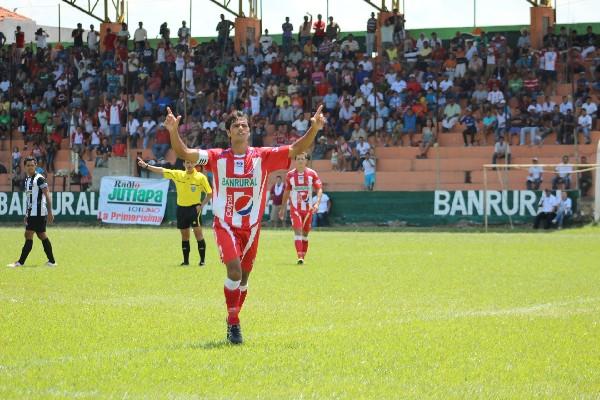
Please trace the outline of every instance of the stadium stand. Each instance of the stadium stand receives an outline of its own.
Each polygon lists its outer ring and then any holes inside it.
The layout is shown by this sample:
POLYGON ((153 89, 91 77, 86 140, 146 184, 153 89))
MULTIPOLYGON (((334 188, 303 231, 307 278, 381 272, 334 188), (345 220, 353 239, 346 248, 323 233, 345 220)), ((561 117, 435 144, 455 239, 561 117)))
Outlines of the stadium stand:
MULTIPOLYGON (((455 37, 442 41, 437 36, 405 31, 401 20, 393 16, 381 24, 382 42, 378 59, 371 59, 354 37, 330 29, 340 40, 315 37, 317 45, 305 35, 287 39, 285 48, 269 37, 234 54, 232 40, 199 43, 170 37, 169 27, 161 26, 162 39, 153 43, 130 40, 121 31, 104 36, 99 51, 93 42, 95 34, 83 33, 84 38, 71 45, 46 44, 41 30, 35 43, 17 51, 16 45, 3 45, 0 52, 0 164, 11 167, 12 148, 17 147, 23 156, 33 153, 35 142, 41 146, 39 157, 53 190, 80 190, 79 180, 86 179, 93 191, 103 175, 127 172, 130 167, 123 160, 109 159, 108 168, 95 167, 96 147, 105 136, 113 145, 118 137, 126 143, 131 163, 140 152, 144 159, 167 165, 177 162, 172 151, 160 146, 160 123, 168 106, 185 117, 180 129, 183 139, 192 147, 226 146, 223 113, 237 107, 251 115, 253 144, 278 145, 289 143, 305 129, 305 121, 318 102, 326 104, 329 126, 318 135, 313 164, 331 191, 362 190, 362 172, 334 168, 330 159, 333 149, 343 158, 342 135, 349 144, 349 158, 359 159, 355 146, 359 135, 364 135, 377 162, 377 190, 481 189, 483 181, 482 165, 491 162, 495 139, 499 134, 511 139, 512 163, 526 163, 537 156, 541 163, 556 163, 566 153, 575 163, 584 155, 590 164, 596 162, 595 148, 600 136, 597 106, 600 87, 600 40, 591 26, 584 33, 560 28, 559 32, 549 31, 544 38, 544 49, 531 49, 526 30, 518 37, 507 38, 498 33, 474 35, 457 33, 455 37), (420 157, 421 132, 427 118, 434 122, 434 141, 425 158, 420 157), (452 99, 460 106, 459 121, 446 132, 442 124, 445 107, 452 99), (465 146, 463 135, 469 120, 465 115, 473 116, 476 131, 474 143, 465 146), (412 147, 403 131, 410 130, 409 108, 417 117, 412 147), (582 109, 590 112, 591 129, 580 129, 582 109), (90 173, 82 178, 80 171, 82 165, 90 173), (353 136, 352 123, 360 127, 353 136), (84 138, 75 134, 81 126, 84 138), (520 135, 527 141, 518 146, 520 135), (51 166, 48 155, 55 155, 51 166)), ((0 191, 18 190, 11 181, 22 172, 19 168, 8 168, 9 174, 0 174, 0 191)), ((524 187, 526 171, 511 173, 512 188, 524 187)), ((497 174, 489 175, 489 188, 504 188, 497 174)))

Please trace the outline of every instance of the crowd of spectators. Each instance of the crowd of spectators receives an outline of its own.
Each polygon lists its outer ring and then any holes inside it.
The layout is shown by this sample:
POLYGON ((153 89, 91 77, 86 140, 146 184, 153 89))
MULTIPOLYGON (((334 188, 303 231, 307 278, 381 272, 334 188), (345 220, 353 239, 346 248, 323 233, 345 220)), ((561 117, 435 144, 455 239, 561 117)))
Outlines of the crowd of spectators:
MULTIPOLYGON (((600 88, 600 53, 597 36, 590 27, 584 32, 548 29, 542 50, 533 49, 526 29, 514 44, 500 33, 474 35, 458 33, 449 41, 441 41, 434 32, 428 37, 405 30, 403 16, 395 10, 379 29, 374 14, 367 21, 364 47, 351 34, 344 36, 332 16, 326 21, 320 16, 305 15, 297 30, 288 17, 282 25, 282 44, 275 42, 266 29, 257 43, 250 41, 235 55, 230 34, 235 24, 222 16, 216 27, 217 39, 200 45, 193 40, 184 20, 172 39, 167 23, 160 26, 160 40, 151 43, 141 21, 131 36, 127 24, 101 37, 92 25, 86 32, 79 23, 72 34, 73 46, 49 45, 46 32, 40 29, 33 38, 25 38, 19 27, 15 33, 16 43, 0 48, 0 139, 17 132, 25 141, 25 148, 12 152, 35 156, 48 171, 54 172, 54 157, 66 137, 73 152, 73 168, 78 171, 81 159, 102 168, 110 157, 126 157, 126 148, 151 149, 156 160, 163 160, 169 148, 168 131, 161 125, 167 106, 185 117, 179 129, 188 146, 206 148, 227 146, 228 140, 223 124, 230 109, 240 109, 251 116, 252 145, 262 146, 270 125, 275 125, 274 146, 289 144, 308 129, 307 115, 319 102, 324 104, 328 122, 316 140, 312 155, 313 159, 329 158, 334 169, 344 171, 375 167, 375 146, 419 146, 418 158, 427 158, 429 148, 448 132, 462 131, 465 146, 496 144, 493 157, 511 159, 503 145, 541 145, 554 132, 556 144, 588 143, 598 114, 597 95, 600 88), (574 96, 564 96, 558 105, 552 99, 558 78, 573 81, 574 96), (381 30, 381 48, 374 42, 377 29, 381 30), (25 45, 34 38, 35 47, 25 45)), ((372 189, 370 176, 364 184, 372 189)))

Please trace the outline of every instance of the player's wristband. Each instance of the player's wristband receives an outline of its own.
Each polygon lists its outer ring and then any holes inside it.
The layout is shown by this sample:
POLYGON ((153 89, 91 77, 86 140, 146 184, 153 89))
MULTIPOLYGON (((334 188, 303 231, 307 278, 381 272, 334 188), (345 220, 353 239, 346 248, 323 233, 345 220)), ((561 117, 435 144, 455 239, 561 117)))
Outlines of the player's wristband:
POLYGON ((197 164, 202 166, 207 164, 209 159, 209 156, 207 151, 202 149, 199 149, 198 152, 198 159, 196 163, 197 164))

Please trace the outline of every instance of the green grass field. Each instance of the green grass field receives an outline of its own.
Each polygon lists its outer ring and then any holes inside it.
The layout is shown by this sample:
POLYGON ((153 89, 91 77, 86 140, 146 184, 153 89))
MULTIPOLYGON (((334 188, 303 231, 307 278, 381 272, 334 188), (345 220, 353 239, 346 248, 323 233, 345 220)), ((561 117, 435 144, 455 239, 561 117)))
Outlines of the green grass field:
MULTIPOLYGON (((296 267, 292 231, 263 231, 247 300, 241 315, 245 344, 236 348, 225 343, 224 268, 218 261, 212 232, 206 232, 209 247, 207 268, 180 267, 180 242, 176 229, 84 229, 51 227, 49 231, 60 267, 53 269, 41 265, 46 261, 38 239, 25 268, 0 270, 0 399, 71 398, 152 399, 360 399, 424 398, 447 399, 599 399, 600 391, 600 230, 589 228, 550 233, 529 233, 313 232, 306 266, 296 267)), ((22 229, 1 228, 0 236, 2 264, 15 261, 22 245, 22 229)), ((199 258, 193 245, 192 261, 199 258)))

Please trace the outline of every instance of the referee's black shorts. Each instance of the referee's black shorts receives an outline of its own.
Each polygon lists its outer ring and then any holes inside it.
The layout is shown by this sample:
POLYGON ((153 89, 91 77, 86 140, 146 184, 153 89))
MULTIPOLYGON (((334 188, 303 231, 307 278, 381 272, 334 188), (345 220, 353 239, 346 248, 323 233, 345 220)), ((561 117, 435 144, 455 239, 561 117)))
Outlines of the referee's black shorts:
POLYGON ((33 231, 37 233, 41 233, 46 232, 47 217, 45 216, 28 216, 25 230, 29 231, 33 231))
POLYGON ((201 214, 197 213, 196 207, 199 205, 195 205, 191 206, 177 206, 177 229, 185 229, 192 228, 200 226, 202 222, 201 218, 201 214))

